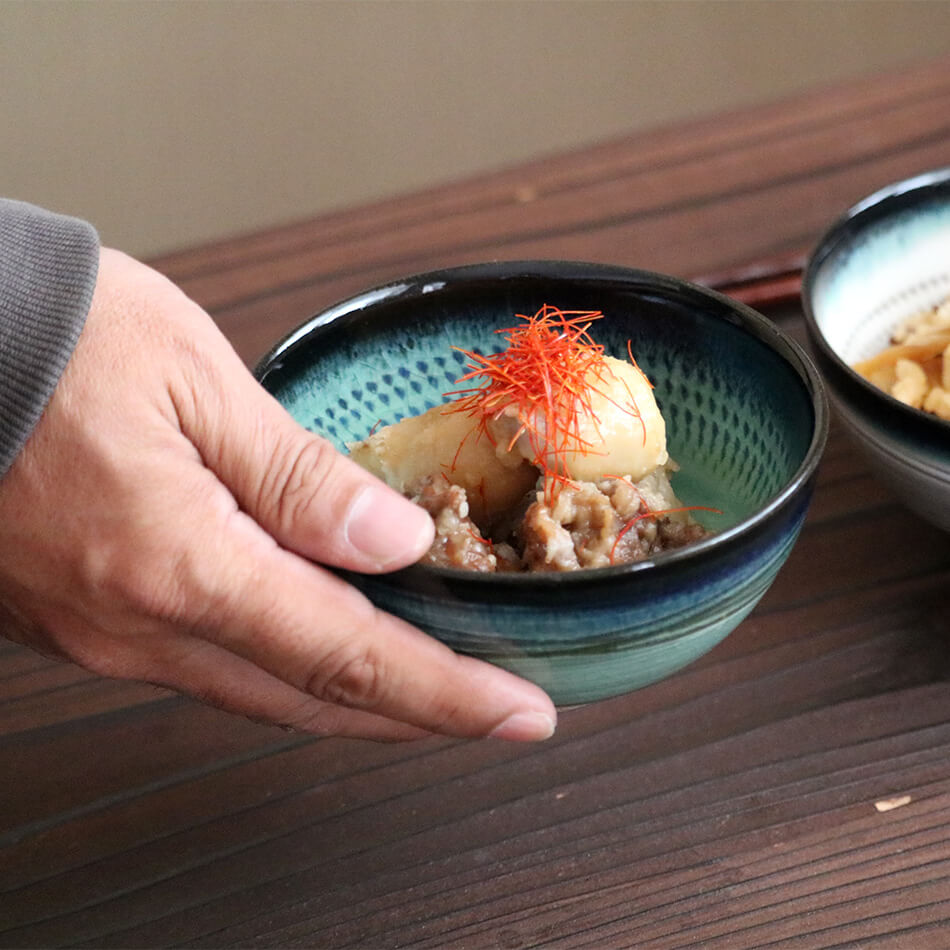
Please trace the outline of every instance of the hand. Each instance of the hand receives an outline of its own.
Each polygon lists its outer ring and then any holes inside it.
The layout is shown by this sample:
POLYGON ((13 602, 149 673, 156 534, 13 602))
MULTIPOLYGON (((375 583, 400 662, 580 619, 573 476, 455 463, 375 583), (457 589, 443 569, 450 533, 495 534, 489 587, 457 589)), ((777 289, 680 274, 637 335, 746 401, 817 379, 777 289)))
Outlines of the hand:
POLYGON ((553 730, 554 708, 543 691, 495 667, 459 655, 398 619, 376 610, 366 598, 318 563, 371 572, 401 567, 420 557, 432 540, 432 523, 426 514, 298 425, 254 380, 207 315, 160 274, 118 252, 103 249, 94 301, 78 345, 40 423, 0 485, 0 631, 43 652, 68 658, 101 675, 157 682, 244 716, 322 734, 398 739, 436 733, 526 740, 544 738, 553 730))

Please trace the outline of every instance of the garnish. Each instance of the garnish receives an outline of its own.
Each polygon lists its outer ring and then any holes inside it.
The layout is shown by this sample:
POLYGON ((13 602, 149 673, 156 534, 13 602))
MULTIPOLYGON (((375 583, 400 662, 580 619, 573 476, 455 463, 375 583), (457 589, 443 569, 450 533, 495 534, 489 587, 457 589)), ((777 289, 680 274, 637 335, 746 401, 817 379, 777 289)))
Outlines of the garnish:
POLYGON ((488 549, 489 553, 494 553, 494 546, 492 541, 483 537, 475 530, 474 526, 470 525, 466 529, 468 534, 478 543, 482 544, 488 549))
POLYGON ((699 510, 722 514, 721 510, 716 508, 697 505, 689 505, 656 510, 646 510, 631 518, 621 527, 614 540, 609 557, 610 564, 614 564, 618 546, 623 537, 639 522, 647 518, 660 518, 669 514, 699 510))
MULTIPOLYGON (((476 418, 475 432, 496 444, 489 423, 514 408, 518 426, 507 447, 509 452, 523 435, 527 437, 532 461, 546 476, 546 495, 560 484, 571 484, 567 460, 571 454, 586 455, 599 452, 603 442, 592 398, 596 394, 640 422, 645 442, 647 429, 626 380, 621 382, 629 398, 621 404, 610 392, 610 384, 618 378, 610 368, 601 345, 595 343, 588 333, 591 323, 603 317, 602 311, 563 310, 545 303, 534 315, 516 314, 523 323, 494 331, 505 336, 508 346, 499 353, 486 355, 454 347, 469 359, 468 370, 457 382, 481 380, 480 385, 444 394, 456 398, 445 411, 467 413, 476 418), (595 435, 585 435, 581 424, 588 419, 595 435)), ((628 343, 628 353, 635 369, 639 370, 628 343)))

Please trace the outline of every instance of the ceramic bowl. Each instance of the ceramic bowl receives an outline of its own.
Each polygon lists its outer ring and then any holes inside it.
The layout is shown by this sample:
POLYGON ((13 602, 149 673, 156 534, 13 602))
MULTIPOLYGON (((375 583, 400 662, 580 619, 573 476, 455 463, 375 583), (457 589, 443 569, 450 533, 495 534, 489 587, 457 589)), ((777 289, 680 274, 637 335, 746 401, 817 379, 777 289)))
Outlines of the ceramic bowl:
POLYGON ((666 276, 609 266, 547 261, 477 265, 411 277, 362 293, 317 315, 277 345, 259 364, 256 376, 302 425, 329 438, 340 449, 374 429, 441 402, 463 371, 464 358, 452 346, 492 353, 499 348, 498 328, 513 325, 515 313, 534 314, 545 302, 563 309, 595 309, 606 314, 590 331, 612 355, 625 358, 628 343, 651 380, 667 423, 669 450, 680 466, 673 485, 684 503, 721 509, 701 518, 716 534, 693 545, 638 563, 559 574, 487 574, 417 565, 383 576, 344 575, 381 607, 408 620, 455 649, 501 665, 539 684, 562 706, 623 693, 661 679, 708 651, 738 625, 767 589, 792 548, 804 518, 826 433, 827 413, 820 378, 803 352, 763 316, 725 297, 666 276))
POLYGON ((803 282, 802 298, 810 340, 837 414, 864 452, 872 468, 903 504, 926 520, 950 531, 950 422, 904 404, 859 376, 850 366, 885 349, 892 331, 901 320, 950 297, 950 168, 925 174, 884 188, 853 207, 829 229, 810 256, 803 282))

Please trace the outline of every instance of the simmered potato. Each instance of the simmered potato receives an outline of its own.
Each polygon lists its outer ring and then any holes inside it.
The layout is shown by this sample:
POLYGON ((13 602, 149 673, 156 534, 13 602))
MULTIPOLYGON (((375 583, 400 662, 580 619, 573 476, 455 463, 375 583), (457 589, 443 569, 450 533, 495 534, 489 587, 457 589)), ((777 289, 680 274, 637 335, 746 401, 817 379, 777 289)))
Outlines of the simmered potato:
POLYGON ((665 424, 648 381, 639 369, 631 364, 608 356, 604 358, 605 367, 589 388, 587 406, 578 405, 576 411, 577 427, 568 447, 553 445, 546 441, 549 428, 540 412, 529 419, 523 418, 523 410, 513 404, 487 425, 499 446, 508 445, 517 434, 513 450, 529 461, 540 455, 542 467, 575 480, 594 481, 607 475, 629 475, 636 481, 668 460, 665 424), (525 422, 529 423, 527 430, 518 435, 525 422))
POLYGON ((505 446, 495 447, 487 435, 477 432, 475 421, 465 413, 447 411, 446 405, 434 407, 421 415, 407 418, 379 430, 364 440, 349 446, 351 458, 398 490, 406 494, 426 476, 443 477, 466 489, 472 519, 479 525, 490 525, 495 518, 518 504, 536 482, 539 472, 518 455, 505 452, 505 446))

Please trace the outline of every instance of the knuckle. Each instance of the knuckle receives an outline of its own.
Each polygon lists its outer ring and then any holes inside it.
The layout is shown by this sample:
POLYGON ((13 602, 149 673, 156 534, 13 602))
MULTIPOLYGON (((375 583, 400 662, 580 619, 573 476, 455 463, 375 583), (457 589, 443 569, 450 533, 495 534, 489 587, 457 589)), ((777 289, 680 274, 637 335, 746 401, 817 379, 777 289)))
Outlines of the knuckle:
POLYGON ((185 592, 189 585, 186 578, 193 574, 192 566, 193 556, 187 549, 177 548, 160 549, 157 545, 138 545, 134 559, 129 558, 129 545, 118 543, 99 553, 95 567, 89 575, 100 596, 104 596, 133 615, 165 620, 177 620, 182 618, 186 601, 185 592))
POLYGON ((374 709, 380 706, 386 694, 386 677, 384 660, 372 646, 343 644, 336 650, 322 658, 318 666, 307 679, 305 688, 308 693, 335 705, 364 709, 374 709))
POLYGON ((311 516, 326 485, 331 482, 335 451, 327 441, 317 435, 303 440, 285 440, 285 446, 278 449, 271 477, 262 487, 267 500, 275 507, 279 525, 287 529, 311 516))
POLYGON ((194 530, 190 534, 176 518, 162 523, 149 523, 146 529, 132 525, 101 534, 96 542, 87 548, 82 569, 83 585, 90 600, 100 603, 106 601, 130 616, 181 625, 190 625, 197 610, 213 601, 217 562, 206 555, 214 540, 203 536, 196 538, 194 530))

